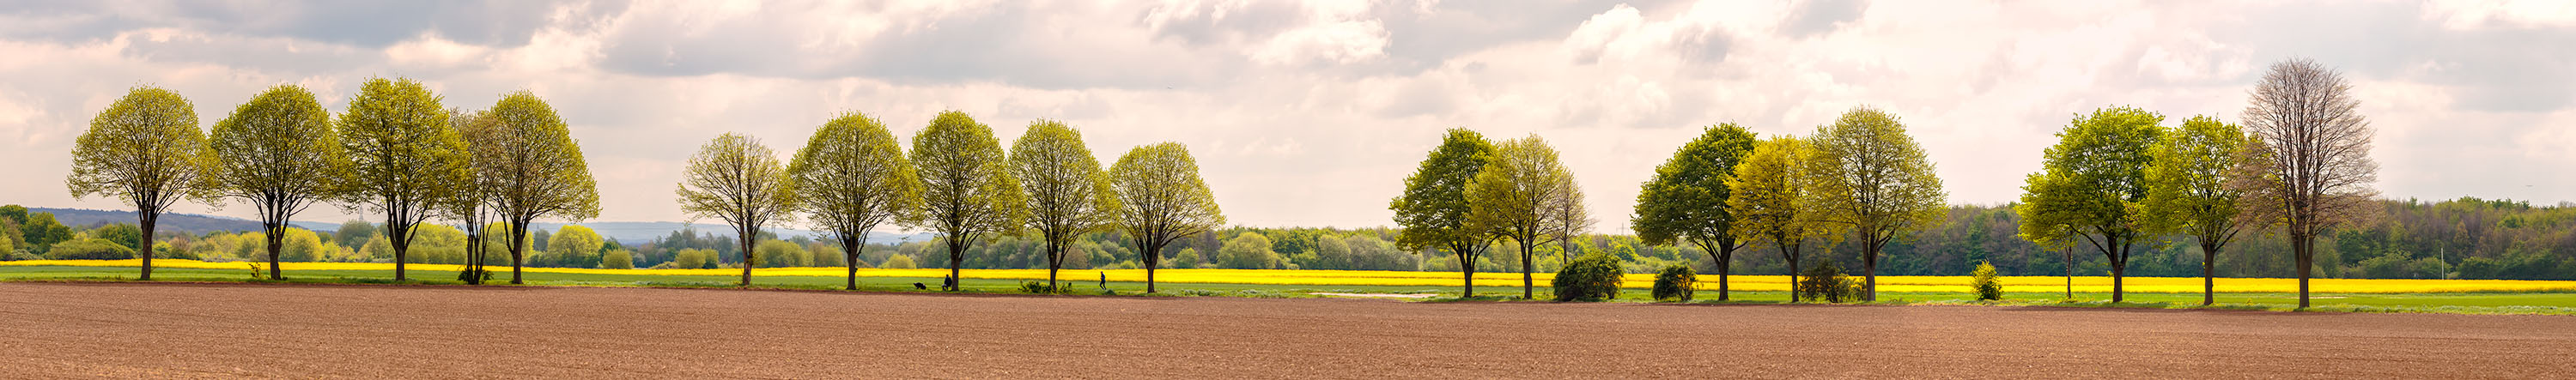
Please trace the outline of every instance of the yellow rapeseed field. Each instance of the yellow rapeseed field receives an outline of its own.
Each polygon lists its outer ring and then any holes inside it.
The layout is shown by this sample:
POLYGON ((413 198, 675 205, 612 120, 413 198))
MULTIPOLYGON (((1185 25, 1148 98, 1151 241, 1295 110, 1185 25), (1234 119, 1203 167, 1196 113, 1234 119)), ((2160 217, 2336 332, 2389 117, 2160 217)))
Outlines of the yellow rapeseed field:
MULTIPOLYGON (((1309 270, 1167 269, 1155 271, 1155 281, 1169 283, 1208 283, 1323 286, 1344 285, 1456 287, 1461 283, 1459 272, 1428 272, 1309 270)), ((2311 291, 2324 293, 2560 292, 2576 292, 2576 281, 2349 279, 2314 279, 2311 291)), ((1880 276, 1881 292, 1965 292, 1971 279, 1966 276, 1880 276)), ((739 276, 740 269, 619 269, 527 268, 527 272, 621 275, 739 276)), ((2137 293, 2196 293, 2202 291, 2202 278, 2132 277, 2127 279, 2125 291, 2137 293)), ((2270 278, 2217 278, 2220 293, 2288 293, 2297 291, 2296 279, 2270 278)), ((2044 293, 2065 291, 2065 277, 2011 276, 2002 278, 2009 293, 2044 293)), ((1787 291, 1789 278, 1778 275, 1731 275, 1730 289, 1750 291, 1787 291)), ((1072 281, 1094 281, 1104 275, 1111 281, 1134 282, 1146 279, 1144 269, 1121 270, 1065 270, 1061 279, 1072 281)), ((0 262, 0 266, 135 267, 140 260, 37 260, 0 262)), ((1044 280, 1048 272, 1042 269, 964 269, 966 278, 991 279, 1044 280)), ((326 270, 391 271, 390 263, 336 263, 288 262, 283 269, 291 271, 326 270)), ((844 268, 830 267, 755 269, 755 276, 796 276, 839 277, 846 273, 844 268)), ((858 276, 933 278, 947 275, 946 268, 934 269, 859 269, 858 276)), ((235 262, 215 263, 186 260, 155 260, 156 268, 247 269, 254 263, 235 262)), ((1478 273, 1475 282, 1480 287, 1518 287, 1522 281, 1520 273, 1478 273)), ((2107 276, 2074 277, 2075 292, 2109 292, 2112 284, 2107 276)), ((1628 274, 1624 287, 1650 288, 1652 274, 1628 274)), ((412 264, 411 270, 456 271, 461 265, 412 264)), ((1701 275, 1702 289, 1716 289, 1717 275, 1701 275)), ((1534 274, 1537 286, 1547 287, 1553 273, 1534 274)))

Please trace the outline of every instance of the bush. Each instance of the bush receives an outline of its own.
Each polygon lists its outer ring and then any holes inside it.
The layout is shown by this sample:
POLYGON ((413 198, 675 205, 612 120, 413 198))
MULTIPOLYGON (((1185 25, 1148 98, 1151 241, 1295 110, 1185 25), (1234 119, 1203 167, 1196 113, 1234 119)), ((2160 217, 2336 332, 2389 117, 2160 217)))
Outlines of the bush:
POLYGON ((1594 253, 1577 259, 1558 272, 1552 282, 1556 301, 1603 301, 1615 298, 1618 292, 1622 273, 1620 265, 1617 259, 1604 254, 1594 253))
POLYGON ((1972 286, 1979 300, 2001 300, 2003 295, 2002 285, 1997 277, 1996 268, 1986 262, 1980 261, 1978 265, 1972 272, 1972 286))
POLYGON ((613 249, 602 255, 599 267, 605 269, 633 269, 632 253, 624 249, 613 249))
POLYGON ((1676 264, 1664 267, 1657 276, 1652 288, 1652 296, 1657 300, 1688 301, 1692 299, 1696 283, 1695 271, 1689 266, 1676 264))
POLYGON ((103 239, 86 239, 55 244, 44 256, 57 260, 116 260, 136 258, 134 249, 129 248, 103 239))
POLYGON ((1863 291, 1859 282, 1843 274, 1841 269, 1830 260, 1823 260, 1818 266, 1803 273, 1794 293, 1795 300, 1822 301, 1832 303, 1850 302, 1858 300, 1859 296, 1863 291))
POLYGON ((895 253, 878 266, 881 268, 890 269, 916 269, 919 267, 910 256, 895 253))
POLYGON ((1043 281, 1024 281, 1020 287, 1020 291, 1027 293, 1040 294, 1055 294, 1064 291, 1043 281))

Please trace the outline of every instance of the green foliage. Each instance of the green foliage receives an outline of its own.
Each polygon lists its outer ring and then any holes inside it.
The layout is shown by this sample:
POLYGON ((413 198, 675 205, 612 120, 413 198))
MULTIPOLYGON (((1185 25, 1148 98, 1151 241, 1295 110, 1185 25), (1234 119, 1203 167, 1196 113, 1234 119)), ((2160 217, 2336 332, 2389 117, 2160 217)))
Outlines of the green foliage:
POLYGON ((890 256, 883 262, 878 265, 879 268, 892 269, 915 269, 919 267, 910 256, 898 254, 890 256))
POLYGON ((1218 264, 1220 268, 1235 269, 1282 269, 1283 265, 1281 258, 1273 249, 1271 241, 1260 233, 1245 232, 1226 242, 1218 253, 1218 264))
MULTIPOLYGON (((1631 222, 1632 228, 1645 243, 1654 245, 1693 244, 1712 254, 1731 247, 1743 233, 1737 232, 1744 218, 1728 203, 1735 196, 1732 186, 1739 169, 1757 149, 1756 136, 1748 130, 1731 122, 1705 128, 1703 135, 1685 144, 1667 161, 1656 168, 1654 177, 1642 185, 1631 222)), ((1748 196, 1748 202, 1760 196, 1748 196)))
MULTIPOLYGON (((1109 169, 1109 177, 1117 196, 1118 225, 1133 242, 1149 273, 1158 267, 1165 247, 1184 238, 1203 235, 1226 222, 1222 212, 1200 174, 1200 169, 1186 146, 1174 141, 1136 147, 1125 154, 1109 169)), ((1150 281, 1147 286, 1150 293, 1155 287, 1150 281)), ((1182 264, 1196 264, 1189 260, 1182 264)))
POLYGON ((678 269, 705 269, 714 268, 717 252, 705 249, 684 249, 677 252, 672 261, 668 262, 669 268, 678 269))
POLYGON ((137 244, 145 240, 141 235, 140 229, 133 224, 123 223, 116 223, 98 227, 86 232, 89 238, 102 240, 114 243, 130 250, 138 249, 137 244))
POLYGON ((2115 301, 2124 296, 2117 285, 2129 264, 2132 248, 2151 231, 2146 201, 2149 191, 2147 170, 2154 160, 2150 153, 2164 134, 2162 115, 2126 106, 2101 109, 2072 121, 2059 135, 2061 141, 2044 152, 2043 171, 2029 176, 2021 203, 2016 209, 2022 218, 2021 237, 2046 244, 2055 240, 2083 236, 2101 254, 2112 269, 2115 301))
MULTIPOLYGON (((1473 263, 1491 237, 1488 231, 1478 229, 1470 223, 1472 209, 1466 188, 1490 160, 1495 149, 1494 145, 1479 133, 1461 128, 1448 130, 1442 144, 1431 151, 1415 172, 1405 179, 1405 193, 1390 202, 1390 209, 1395 212, 1394 221, 1402 228, 1397 236, 1396 245, 1406 251, 1448 250, 1460 262, 1473 263)), ((1459 265, 1461 271, 1474 271, 1474 265, 1459 265)), ((1466 296, 1472 297, 1472 283, 1468 283, 1466 296)))
MULTIPOLYGON (((124 200, 147 216, 138 221, 147 221, 184 198, 211 198, 209 177, 213 176, 213 163, 208 154, 209 140, 199 129, 199 119, 190 102, 176 93, 159 87, 135 87, 92 119, 89 128, 78 137, 72 150, 72 167, 65 183, 75 199, 94 195, 124 200)), ((16 208, 8 217, 24 230, 21 240, 35 251, 44 251, 57 242, 71 238, 68 229, 57 224, 48 213, 39 220, 26 214, 24 208, 16 208)), ((145 245, 137 241, 128 247, 145 245)), ((144 272, 148 280, 148 260, 144 272)))
POLYGON ((917 223, 941 236, 949 251, 948 263, 952 269, 961 268, 965 250, 987 236, 1013 233, 1027 216, 1027 197, 1016 176, 1012 175, 1003 150, 989 128, 961 112, 947 111, 939 114, 913 140, 912 160, 923 183, 921 219, 917 223))
MULTIPOLYGON (((735 228, 742 242, 754 241, 765 225, 793 218, 796 199, 787 171, 772 150, 755 139, 738 133, 726 133, 705 144, 690 160, 684 179, 676 191, 681 199, 682 210, 695 218, 712 218, 721 220, 735 228)), ((800 248, 784 257, 774 255, 763 245, 760 260, 771 260, 782 264, 799 263, 803 254, 800 248)), ((750 285, 752 265, 745 265, 740 283, 750 285)))
POLYGON ((1946 206, 1946 193, 1927 155, 1894 115, 1871 107, 1858 107, 1845 113, 1832 125, 1819 127, 1810 140, 1816 156, 1806 162, 1817 180, 1813 182, 1817 203, 1828 219, 1842 222, 1854 231, 1874 286, 1874 271, 1879 254, 1886 244, 1941 222, 1946 206))
POLYGON ((103 239, 91 238, 57 243, 43 256, 48 259, 61 260, 118 260, 135 258, 136 251, 117 243, 103 239))
POLYGON ((50 246, 60 242, 71 240, 75 236, 69 227, 58 222, 55 215, 51 213, 34 213, 26 216, 26 222, 20 225, 22 236, 21 243, 28 245, 30 251, 42 253, 49 250, 50 246))
POLYGON ((767 268, 801 267, 809 265, 805 261, 806 257, 804 249, 793 243, 775 240, 763 240, 758 243, 751 259, 756 267, 767 268))
MULTIPOLYGON (((524 242, 529 224, 542 216, 579 221, 597 216, 599 199, 596 186, 578 142, 571 138, 568 127, 552 107, 530 91, 507 93, 490 109, 479 114, 461 131, 474 154, 471 160, 481 189, 473 198, 484 200, 484 206, 511 229, 486 233, 524 242)), ((530 245, 500 242, 508 247, 514 263, 525 256, 530 245)), ((512 283, 523 283, 522 278, 514 266, 512 283)))
POLYGON ((629 269, 634 268, 633 255, 632 251, 624 249, 611 249, 602 255, 598 268, 607 269, 629 269))
MULTIPOLYGON (((1581 203, 1574 176, 1560 161, 1558 152, 1534 134, 1523 138, 1506 141, 1494 150, 1484 167, 1465 187, 1469 206, 1468 228, 1483 231, 1496 239, 1509 239, 1516 242, 1523 274, 1530 273, 1535 261, 1533 250, 1539 245, 1546 244, 1571 233, 1562 229, 1582 224, 1566 222, 1566 218, 1585 218, 1585 215, 1556 212, 1560 205, 1581 203)), ((1534 292, 1525 288, 1525 293, 1534 292)))
POLYGON ((364 245, 374 239, 382 237, 374 224, 358 220, 351 220, 343 223, 335 230, 333 242, 340 245, 352 247, 364 245))
POLYGON ((1686 302, 1691 300, 1697 283, 1695 271, 1689 265, 1669 265, 1660 270, 1657 275, 1651 291, 1654 299, 1658 300, 1681 301, 1686 302))
POLYGON ((473 184, 469 149, 448 108, 424 84, 410 79, 369 78, 336 121, 341 135, 341 147, 350 161, 350 179, 344 199, 353 210, 385 215, 383 230, 367 222, 352 220, 339 227, 337 241, 344 246, 356 246, 381 233, 397 235, 386 240, 388 251, 407 255, 415 245, 417 227, 438 214, 434 209, 440 204, 465 195, 473 184))
POLYGON ((1013 143, 1009 156, 1011 172, 1017 177, 1028 199, 1026 225, 1045 242, 1050 281, 1054 281, 1056 271, 1062 267, 1074 240, 1087 233, 1116 224, 1117 220, 1111 212, 1118 209, 1119 198, 1096 158, 1084 143, 1078 130, 1056 121, 1042 119, 1031 123, 1027 131, 1013 143))
POLYGON ((599 255, 606 243, 605 239, 598 235, 593 229, 578 225, 566 225, 546 238, 546 245, 543 249, 544 253, 538 261, 543 265, 580 268, 598 267, 603 261, 599 255))
POLYGON ((1595 253, 1578 258, 1559 271, 1552 281, 1555 299, 1559 301, 1604 301, 1616 298, 1623 273, 1617 259, 1604 254, 1595 253))
POLYGON ((1997 276, 1996 268, 1988 263, 1980 262, 1972 273, 1972 289, 1977 296, 1979 300, 2001 300, 2003 295, 2003 287, 1997 276))
MULTIPOLYGON (((831 240, 851 249, 864 249, 868 232, 886 222, 907 223, 921 205, 922 183, 914 166, 901 150, 901 143, 878 120, 856 112, 847 112, 827 122, 816 131, 806 146, 798 150, 787 169, 793 191, 799 195, 797 207, 807 213, 807 219, 831 240)), ((845 264, 865 266, 865 261, 846 260, 845 264)))
POLYGON ((1840 303, 1864 300, 1861 296, 1865 289, 1856 281, 1845 275, 1840 267, 1831 260, 1825 260, 1817 266, 1803 273, 1800 280, 1796 283, 1793 298, 1803 301, 1819 301, 1831 303, 1840 303))

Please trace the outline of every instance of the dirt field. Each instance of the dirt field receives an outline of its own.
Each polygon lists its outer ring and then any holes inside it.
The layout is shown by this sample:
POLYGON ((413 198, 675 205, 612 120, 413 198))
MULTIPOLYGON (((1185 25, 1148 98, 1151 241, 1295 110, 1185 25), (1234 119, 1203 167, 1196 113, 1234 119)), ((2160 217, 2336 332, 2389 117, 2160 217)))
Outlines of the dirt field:
POLYGON ((234 377, 927 378, 1360 378, 1405 377, 1479 378, 1986 377, 2294 377, 2345 378, 2568 377, 2576 371, 2576 317, 2356 314, 1914 306, 1686 306, 1627 304, 1424 304, 1384 300, 1046 297, 663 289, 181 284, 14 284, 0 284, 0 377, 234 377))

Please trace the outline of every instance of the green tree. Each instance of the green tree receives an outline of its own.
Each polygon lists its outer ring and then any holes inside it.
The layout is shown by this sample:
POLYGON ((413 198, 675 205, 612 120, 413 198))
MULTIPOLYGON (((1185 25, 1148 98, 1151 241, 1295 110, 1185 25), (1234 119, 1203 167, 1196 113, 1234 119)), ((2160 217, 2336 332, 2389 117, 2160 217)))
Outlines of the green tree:
POLYGON ((1575 181, 1571 172, 1561 164, 1557 152, 1535 134, 1522 138, 1505 141, 1492 152, 1484 166, 1464 188, 1469 206, 1469 225, 1499 239, 1511 239, 1517 247, 1524 277, 1524 299, 1535 299, 1535 248, 1564 236, 1556 230, 1565 226, 1557 219, 1571 216, 1554 212, 1551 206, 1568 203, 1581 203, 1579 199, 1565 200, 1576 195, 1567 193, 1575 181))
POLYGON ((551 106, 530 92, 520 91, 504 95, 491 109, 480 114, 477 123, 489 123, 488 143, 476 142, 474 164, 481 182, 486 182, 482 195, 498 221, 505 223, 512 266, 512 284, 524 284, 522 269, 530 246, 528 229, 535 218, 554 217, 577 221, 597 216, 598 198, 596 186, 578 142, 570 137, 568 127, 551 106))
POLYGON ((53 213, 32 213, 27 218, 27 222, 21 226, 23 230, 23 241, 31 247, 31 251, 41 252, 49 250, 51 245, 58 243, 72 240, 74 236, 69 227, 59 223, 53 213))
POLYGON ((373 239, 381 237, 374 224, 359 220, 349 220, 339 225, 334 231, 334 242, 343 246, 360 246, 373 239))
POLYGON ((2131 107, 2110 107, 2074 119, 2066 129, 2057 134, 2062 141, 2044 151, 2043 172, 2031 176, 2020 204, 2015 209, 2024 222, 2021 237, 2035 241, 2076 237, 2103 254, 2110 268, 2113 286, 2112 299, 2114 303, 2124 301, 2124 279, 2133 247, 2148 236, 2150 222, 2144 208, 2148 190, 2146 170, 2153 160, 2149 153, 2163 134, 2163 116, 2131 107), (2046 227, 2053 225, 2069 226, 2072 235, 2046 227))
POLYGON ((1218 253, 1218 265, 1223 268, 1234 269, 1281 269, 1281 259, 1273 249, 1273 242, 1262 234, 1255 232, 1245 231, 1221 246, 1218 253))
POLYGON ((2152 161, 2145 174, 2148 190, 2146 206, 2150 231, 2192 235, 2203 252, 2204 305, 2214 304, 2215 257, 2246 227, 2238 205, 2242 192, 2230 186, 2232 169, 2246 164, 2242 151, 2250 140, 2240 127, 2205 116, 2194 116, 2162 139, 2150 150, 2152 161))
POLYGON ((923 206, 920 222, 939 234, 949 251, 948 264, 951 270, 944 290, 957 291, 965 250, 979 239, 1012 232, 1026 216, 1026 196, 1016 177, 1011 174, 1004 152, 988 126, 977 122, 963 112, 947 111, 940 114, 921 132, 914 137, 912 157, 923 185, 923 206))
MULTIPOLYGON (((370 78, 338 119, 343 148, 351 163, 347 201, 363 211, 385 214, 383 229, 393 253, 396 280, 406 280, 405 265, 416 234, 416 226, 434 216, 433 203, 450 196, 463 181, 469 165, 464 138, 452 126, 441 100, 421 83, 408 79, 370 78)), ((344 225, 339 239, 345 245, 366 240, 369 236, 351 236, 353 230, 344 225)), ((371 236, 374 227, 353 221, 354 226, 363 226, 371 236)))
POLYGON ((919 267, 910 256, 901 254, 895 254, 888 257, 884 262, 879 265, 880 268, 891 269, 915 269, 919 267))
POLYGON ((1486 165, 1496 148, 1479 133, 1462 128, 1448 130, 1440 146, 1431 151, 1416 171, 1405 180, 1405 193, 1390 202, 1390 209, 1395 212, 1395 222, 1403 227, 1398 234, 1396 244, 1406 251, 1446 249, 1456 256, 1462 275, 1465 297, 1473 297, 1475 264, 1483 250, 1496 237, 1469 224, 1471 209, 1466 187, 1486 165))
POLYGON ((625 249, 612 249, 603 254, 598 268, 607 269, 630 269, 634 268, 632 251, 625 249))
MULTIPOLYGON (((1729 190, 1726 205, 1735 223, 1727 231, 1752 246, 1768 244, 1783 257, 1791 284, 1798 283, 1803 255, 1802 249, 1808 241, 1819 238, 1832 239, 1839 236, 1838 224, 1829 222, 1819 200, 1824 195, 1814 189, 1817 178, 1808 162, 1816 153, 1805 141, 1795 137, 1783 135, 1771 138, 1756 145, 1733 169, 1734 173, 1724 182, 1729 190)), ((1799 301, 1793 291, 1792 302, 1799 301)))
POLYGON ((2245 193, 2244 202, 2249 219, 2280 226, 2289 240, 2300 282, 2301 309, 2310 306, 2308 280, 2315 265, 2315 239, 2337 227, 2370 218, 2377 209, 2375 183, 2378 164, 2369 156, 2375 131, 2357 110, 2359 102, 2350 95, 2350 83, 2337 71, 2307 59, 2293 59, 2274 64, 2257 84, 2244 114, 2246 127, 2255 140, 2234 186, 2245 193))
POLYGON ((282 85, 271 88, 237 108, 230 116, 217 123, 209 139, 212 189, 225 198, 237 198, 251 204, 257 211, 268 240, 270 279, 284 279, 277 265, 291 217, 309 207, 344 196, 350 165, 326 109, 304 88, 294 85, 282 85))
POLYGON ((1031 124, 1026 132, 1014 142, 1009 155, 1011 166, 1028 199, 1026 226, 1039 234, 1045 245, 1050 289, 1059 289, 1058 275, 1074 240, 1116 222, 1108 211, 1117 209, 1117 197, 1098 161, 1083 141, 1079 131, 1056 121, 1040 120, 1031 124))
POLYGON ((1822 196, 1817 200, 1828 219, 1848 225, 1853 231, 1862 251, 1866 274, 1864 300, 1875 301, 1875 277, 1881 253, 1886 244, 1941 222, 1946 208, 1946 194, 1932 164, 1919 144, 1907 133, 1904 125, 1893 115, 1864 105, 1847 112, 1831 125, 1819 127, 1810 141, 1817 155, 1808 164, 1819 179, 1812 183, 1822 196))
POLYGON ((842 248, 847 271, 845 289, 856 290, 855 272, 864 263, 858 259, 867 245, 868 234, 881 224, 888 222, 905 223, 921 205, 922 185, 913 165, 901 150, 901 143, 877 120, 854 111, 836 117, 818 129, 805 147, 801 148, 787 168, 800 208, 808 214, 808 220, 842 248))
POLYGON ((504 176, 505 157, 510 153, 502 149, 511 145, 511 135, 487 112, 468 112, 451 108, 449 112, 449 125, 465 140, 466 168, 460 172, 459 180, 446 196, 431 200, 431 210, 458 223, 463 242, 458 262, 463 266, 458 275, 459 280, 467 284, 481 284, 490 275, 484 266, 488 258, 487 229, 498 216, 497 200, 504 176))
MULTIPOLYGON (((745 264, 755 262, 754 242, 766 224, 792 220, 796 200, 787 171, 779 161, 774 151, 752 138, 737 133, 726 133, 707 143, 690 159, 684 181, 677 186, 682 208, 694 218, 716 218, 735 228, 745 264)), ((753 265, 744 265, 741 285, 750 286, 753 265)))
MULTIPOLYGON (((1194 158, 1184 145, 1173 141, 1135 147, 1120 157, 1110 169, 1110 178, 1118 200, 1115 213, 1120 228, 1129 235, 1139 249, 1147 274, 1147 293, 1155 293, 1155 271, 1160 265, 1163 250, 1177 240, 1206 233, 1226 222, 1211 191, 1202 178, 1194 158)), ((1191 259, 1180 264, 1192 264, 1196 258, 1193 254, 1191 259)), ((1185 247, 1183 255, 1190 255, 1185 247)))
POLYGON ((556 265, 564 267, 597 267, 600 260, 598 256, 607 242, 591 228, 578 225, 566 225, 548 237, 547 246, 543 249, 556 265))
POLYGON ((804 249, 793 243, 776 240, 762 240, 756 245, 757 255, 746 255, 745 268, 755 267, 778 268, 805 266, 802 259, 804 249))
MULTIPOLYGON (((211 198, 205 190, 212 185, 206 181, 213 169, 204 154, 209 143, 200 131, 198 117, 191 103, 174 92, 155 87, 138 87, 100 112, 77 140, 73 152, 71 172, 66 181, 70 192, 76 199, 93 195, 124 200, 135 207, 143 239, 148 239, 155 229, 158 217, 171 206, 186 198, 211 198)), ((48 231, 28 222, 24 208, 17 208, 13 214, 31 250, 41 251, 56 240, 32 239, 45 236, 48 231)), ((140 280, 151 280, 152 255, 143 255, 140 267, 140 280)))
POLYGON ((1681 147, 1668 161, 1657 167, 1654 177, 1642 186, 1631 223, 1641 241, 1654 245, 1671 245, 1677 242, 1686 242, 1696 246, 1709 255, 1718 270, 1719 301, 1730 299, 1729 277, 1732 254, 1746 245, 1736 232, 1741 217, 1727 204, 1733 192, 1727 183, 1736 176, 1736 169, 1757 146, 1755 134, 1730 122, 1707 128, 1703 135, 1681 147))
POLYGON ((86 232, 88 238, 105 240, 130 249, 139 249, 138 243, 147 243, 151 240, 141 235, 138 228, 132 224, 117 223, 100 226, 86 232))

